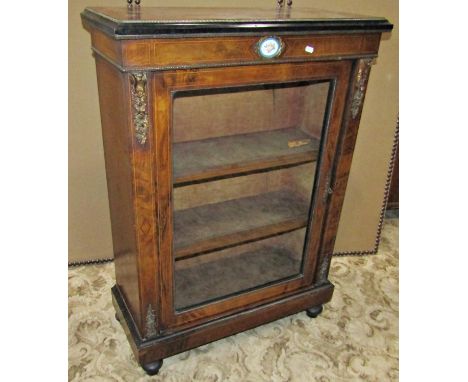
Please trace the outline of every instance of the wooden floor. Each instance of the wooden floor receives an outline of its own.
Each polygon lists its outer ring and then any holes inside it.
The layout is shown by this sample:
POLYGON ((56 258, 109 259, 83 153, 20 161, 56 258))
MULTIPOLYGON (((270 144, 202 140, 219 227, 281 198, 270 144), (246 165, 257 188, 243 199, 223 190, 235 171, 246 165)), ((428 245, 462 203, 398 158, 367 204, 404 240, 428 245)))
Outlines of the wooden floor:
POLYGON ((288 190, 281 190, 248 197, 181 210, 174 213, 174 246, 176 259, 200 253, 267 237, 305 227, 307 223, 309 203, 300 196, 288 190))
POLYGON ((206 180, 213 178, 283 166, 314 161, 318 158, 319 140, 313 138, 298 128, 289 128, 263 132, 219 137, 204 140, 175 143, 173 147, 174 177, 174 184, 206 180), (304 141, 308 143, 295 147, 289 146, 299 141, 304 141))

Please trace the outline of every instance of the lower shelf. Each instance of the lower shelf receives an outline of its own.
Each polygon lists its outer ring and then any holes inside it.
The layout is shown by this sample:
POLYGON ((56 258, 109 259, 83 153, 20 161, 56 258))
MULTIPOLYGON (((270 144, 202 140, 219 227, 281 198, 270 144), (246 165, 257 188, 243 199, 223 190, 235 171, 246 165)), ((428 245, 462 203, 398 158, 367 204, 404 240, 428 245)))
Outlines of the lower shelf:
POLYGON ((271 236, 305 227, 307 223, 309 205, 301 196, 289 190, 282 190, 253 196, 200 206, 174 212, 174 242, 175 258, 179 259, 201 253, 271 236))
POLYGON ((175 308, 178 310, 244 291, 299 274, 301 263, 299 256, 295 256, 290 250, 280 247, 263 246, 240 254, 233 257, 221 256, 214 260, 181 268, 176 263, 175 280, 175 308))

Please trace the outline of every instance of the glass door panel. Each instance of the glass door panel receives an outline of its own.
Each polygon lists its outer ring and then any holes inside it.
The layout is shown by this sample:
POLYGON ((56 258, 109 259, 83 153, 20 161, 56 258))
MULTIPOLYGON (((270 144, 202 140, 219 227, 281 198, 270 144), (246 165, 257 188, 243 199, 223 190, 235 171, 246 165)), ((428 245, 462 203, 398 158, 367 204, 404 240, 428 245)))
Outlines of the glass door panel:
POLYGON ((281 282, 299 276, 303 265, 315 178, 331 85, 330 81, 302 82, 286 84, 176 91, 173 96, 172 130, 173 148, 173 203, 174 305, 176 312, 281 282))

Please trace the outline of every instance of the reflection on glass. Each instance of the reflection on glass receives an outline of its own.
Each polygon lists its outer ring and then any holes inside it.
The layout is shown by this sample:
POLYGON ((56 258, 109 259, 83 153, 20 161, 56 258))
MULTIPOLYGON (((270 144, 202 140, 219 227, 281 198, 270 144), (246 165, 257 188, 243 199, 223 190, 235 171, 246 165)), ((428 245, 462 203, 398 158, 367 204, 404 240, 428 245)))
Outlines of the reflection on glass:
POLYGON ((302 82, 288 85, 276 85, 183 92, 176 93, 173 104, 174 254, 175 268, 175 308, 179 310, 198 305, 281 281, 298 275, 301 271, 313 185, 330 82, 302 82))

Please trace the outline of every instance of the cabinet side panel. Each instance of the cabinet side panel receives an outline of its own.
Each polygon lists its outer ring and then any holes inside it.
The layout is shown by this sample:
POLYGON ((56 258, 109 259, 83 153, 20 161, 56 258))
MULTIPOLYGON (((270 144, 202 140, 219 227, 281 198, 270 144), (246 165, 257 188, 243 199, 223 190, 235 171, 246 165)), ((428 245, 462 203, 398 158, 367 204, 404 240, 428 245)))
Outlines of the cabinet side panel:
POLYGON ((132 143, 128 124, 127 103, 128 105, 127 87, 123 74, 97 56, 96 63, 102 129, 104 148, 106 172, 115 263, 116 282, 128 305, 133 317, 139 321, 140 317, 140 310, 138 284, 137 247, 134 230, 135 224, 133 201, 134 197, 132 184, 133 178, 131 154, 132 143))

